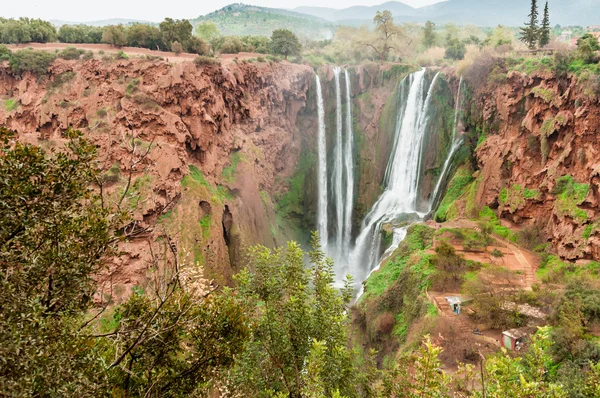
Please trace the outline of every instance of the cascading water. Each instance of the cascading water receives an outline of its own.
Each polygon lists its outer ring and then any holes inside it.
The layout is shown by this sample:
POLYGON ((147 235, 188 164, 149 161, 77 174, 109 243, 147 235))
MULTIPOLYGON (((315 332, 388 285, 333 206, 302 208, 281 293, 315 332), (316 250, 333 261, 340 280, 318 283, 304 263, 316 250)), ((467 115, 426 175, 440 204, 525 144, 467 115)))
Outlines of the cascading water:
POLYGON ((352 220, 354 197, 354 159, 353 155, 354 151, 353 134, 352 106, 351 95, 351 84, 348 70, 344 69, 346 88, 346 129, 344 151, 345 180, 346 186, 344 227, 342 236, 343 240, 342 245, 342 253, 347 253, 349 249, 352 230, 352 220))
MULTIPOLYGON (((394 228, 392 244, 381 257, 381 231, 384 224, 394 224, 404 217, 415 221, 421 219, 429 212, 434 201, 424 206, 428 208, 424 213, 422 204, 418 202, 424 140, 429 122, 429 110, 439 73, 435 75, 428 88, 425 69, 410 75, 401 81, 398 90, 398 112, 393 143, 383 182, 386 188, 363 221, 360 233, 352 246, 352 222, 354 191, 354 172, 351 85, 348 71, 344 69, 346 114, 343 113, 342 100, 341 68, 334 68, 335 98, 335 133, 329 166, 327 160, 325 110, 320 80, 316 77, 319 120, 318 151, 319 156, 318 185, 318 226, 324 251, 334 260, 337 281, 341 282, 346 273, 352 275, 359 285, 382 260, 389 257, 398 247, 407 234, 407 227, 394 228)), ((462 140, 456 134, 459 109, 456 105, 452 148, 434 191, 434 198, 438 193, 452 156, 462 140)))
POLYGON ((316 74, 316 83, 318 114, 318 210, 317 225, 322 247, 327 247, 328 241, 328 195, 327 172, 327 160, 326 139, 325 116, 324 103, 320 78, 316 74))
POLYGON ((343 125, 342 106, 340 76, 340 68, 334 68, 334 74, 336 93, 336 129, 333 170, 331 184, 333 188, 333 197, 336 216, 336 223, 337 227, 336 231, 332 256, 337 260, 342 252, 344 222, 345 202, 343 194, 343 154, 344 150, 343 143, 343 125))
MULTIPOLYGON (((380 233, 383 224, 393 222, 403 215, 408 214, 415 214, 421 219, 425 214, 417 212, 417 197, 423 140, 428 122, 428 110, 431 102, 432 94, 438 75, 433 79, 426 96, 425 94, 426 82, 425 76, 426 72, 424 69, 411 75, 400 84, 400 108, 394 142, 386 172, 385 182, 387 186, 384 192, 379 198, 363 222, 362 231, 358 237, 346 263, 336 265, 338 280, 346 273, 351 274, 360 284, 380 261, 380 233)), ((399 228, 394 231, 394 238, 397 247, 405 235, 406 231, 399 228)))
MULTIPOLYGON (((336 96, 335 123, 335 136, 329 181, 327 177, 327 156, 324 119, 324 106, 318 110, 323 113, 323 120, 319 120, 319 134, 319 206, 323 201, 325 210, 327 206, 334 211, 328 220, 333 226, 330 237, 326 237, 329 225, 322 217, 326 218, 329 214, 319 211, 318 219, 319 231, 322 237, 322 246, 329 257, 333 258, 336 263, 344 263, 350 248, 352 232, 352 219, 354 200, 354 149, 351 93, 351 84, 348 71, 344 69, 346 113, 344 119, 344 110, 342 98, 341 68, 335 67, 334 72, 335 92, 336 96)), ((322 95, 316 99, 322 101, 322 95)))

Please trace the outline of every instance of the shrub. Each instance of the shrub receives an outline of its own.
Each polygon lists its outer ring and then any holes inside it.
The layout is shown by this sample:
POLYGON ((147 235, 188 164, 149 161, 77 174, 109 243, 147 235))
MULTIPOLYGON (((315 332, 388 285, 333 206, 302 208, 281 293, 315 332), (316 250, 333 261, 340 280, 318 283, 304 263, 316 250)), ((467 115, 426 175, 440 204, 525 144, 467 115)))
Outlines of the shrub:
POLYGON ((199 55, 194 59, 194 63, 198 66, 209 66, 220 65, 220 61, 218 59, 211 57, 199 55))
POLYGON ((11 56, 9 60, 9 65, 14 74, 21 75, 27 71, 39 76, 45 75, 48 71, 48 69, 55 59, 55 55, 44 51, 39 51, 26 49, 18 51, 11 56))
POLYGON ((448 59, 459 60, 463 60, 466 52, 466 45, 462 42, 455 38, 455 39, 450 40, 449 44, 445 52, 445 58, 448 59))
POLYGON ((178 41, 174 41, 171 45, 171 51, 178 55, 182 53, 183 51, 183 47, 178 41))
POLYGON ((118 59, 128 60, 129 58, 127 54, 126 54, 121 50, 116 54, 115 58, 118 59))
POLYGON ((236 54, 242 51, 243 49, 243 43, 236 37, 230 37, 225 40, 222 44, 220 48, 220 52, 224 54, 236 54))
POLYGON ((72 80, 76 75, 77 74, 73 71, 67 71, 54 77, 53 81, 48 84, 48 89, 53 90, 61 87, 66 83, 72 80))
POLYGON ((4 101, 4 108, 6 112, 10 112, 14 110, 18 107, 18 101, 14 99, 8 99, 4 101))
POLYGON ((90 51, 86 51, 83 55, 83 59, 85 60, 88 60, 93 59, 94 55, 93 51, 89 50, 90 51))
POLYGON ((76 60, 80 58, 83 53, 84 55, 85 51, 84 50, 78 49, 74 47, 68 47, 58 53, 58 57, 67 60, 76 60))
POLYGON ((261 56, 260 56, 256 58, 257 62, 263 63, 266 62, 265 58, 261 56))
POLYGON ((196 36, 192 36, 191 38, 187 40, 184 44, 185 50, 190 53, 201 55, 208 55, 210 52, 210 45, 204 40, 196 36))
POLYGON ((12 52, 8 47, 4 45, 0 45, 0 61, 8 60, 10 57, 12 53, 12 52))

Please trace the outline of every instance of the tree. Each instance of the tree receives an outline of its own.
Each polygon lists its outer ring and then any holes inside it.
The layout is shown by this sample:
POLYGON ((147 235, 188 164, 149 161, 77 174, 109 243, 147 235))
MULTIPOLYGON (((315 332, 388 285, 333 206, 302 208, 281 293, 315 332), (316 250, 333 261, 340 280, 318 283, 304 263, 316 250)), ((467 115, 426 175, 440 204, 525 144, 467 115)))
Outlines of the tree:
POLYGON ((300 55, 302 47, 296 35, 292 31, 285 29, 278 29, 273 31, 271 38, 271 49, 274 54, 283 55, 286 60, 290 56, 300 55))
POLYGON ((596 52, 600 50, 600 44, 597 38, 588 33, 578 39, 577 44, 578 50, 581 57, 586 63, 594 63, 596 59, 596 52))
POLYGON ((201 55, 208 55, 210 52, 210 45, 204 40, 196 36, 192 36, 188 41, 184 43, 184 47, 187 52, 196 54, 201 55))
POLYGON ((435 32, 435 24, 430 21, 427 21, 424 28, 423 33, 423 43, 426 49, 428 49, 434 46, 436 42, 437 38, 437 34, 435 32))
POLYGON ((196 26, 195 30, 195 34, 202 39, 209 42, 216 37, 220 35, 220 32, 216 24, 212 21, 204 21, 196 26))
POLYGON ((115 47, 121 47, 127 45, 127 38, 126 34, 125 29, 122 25, 110 25, 105 27, 103 32, 101 41, 104 43, 109 44, 115 47))
POLYGON ((0 365, 0 390, 21 396, 40 395, 81 395, 86 389, 86 385, 97 371, 100 378, 102 373, 95 366, 99 364, 85 347, 85 342, 76 333, 79 324, 73 316, 87 310, 92 302, 95 286, 94 275, 103 268, 103 259, 111 248, 110 226, 106 211, 101 208, 89 187, 98 174, 94 166, 96 148, 82 139, 79 132, 68 130, 64 135, 71 140, 63 151, 49 155, 38 147, 13 141, 14 133, 0 127, 0 211, 11 216, 0 218, 0 272, 4 275, 0 280, 0 329, 0 343, 3 361, 0 365))
POLYGON ((171 18, 165 18, 164 22, 161 22, 159 26, 162 36, 162 40, 164 44, 170 48, 172 43, 176 41, 180 43, 184 43, 189 40, 192 35, 193 27, 189 21, 185 19, 178 20, 174 20, 171 18))
POLYGON ((373 49, 382 63, 387 60, 390 50, 397 49, 392 44, 392 40, 398 38, 401 31, 394 23, 394 19, 390 11, 387 10, 382 12, 379 10, 373 20, 375 24, 375 31, 376 35, 373 40, 365 45, 373 49))
POLYGON ((158 50, 165 47, 162 42, 162 36, 160 31, 157 27, 145 24, 136 23, 128 27, 126 33, 128 46, 147 48, 154 50, 158 50))
POLYGON ((550 40, 550 35, 551 31, 549 13, 549 8, 548 1, 546 1, 542 23, 539 32, 539 47, 544 47, 549 44, 550 40))
POLYGON ((527 44, 528 48, 532 50, 535 49, 538 42, 539 33, 538 20, 538 15, 537 0, 531 0, 531 8, 529 16, 529 20, 524 27, 521 28, 521 41, 527 44))
POLYGON ((445 52, 445 58, 450 59, 457 60, 463 60, 466 52, 466 45, 457 38, 451 38, 448 42, 445 52))
POLYGON ((333 286, 333 265, 320 249, 316 233, 312 241, 313 250, 309 254, 311 266, 305 267, 304 254, 299 245, 293 242, 288 243, 286 250, 278 249, 273 251, 264 247, 251 247, 249 267, 255 271, 244 270, 237 278, 239 286, 239 297, 249 309, 253 328, 253 333, 244 353, 239 356, 231 379, 232 383, 242 396, 280 396, 299 397, 308 395, 307 385, 317 385, 329 396, 339 389, 341 394, 348 395, 352 392, 355 375, 352 354, 347 345, 346 306, 353 295, 349 279, 341 292, 333 286))

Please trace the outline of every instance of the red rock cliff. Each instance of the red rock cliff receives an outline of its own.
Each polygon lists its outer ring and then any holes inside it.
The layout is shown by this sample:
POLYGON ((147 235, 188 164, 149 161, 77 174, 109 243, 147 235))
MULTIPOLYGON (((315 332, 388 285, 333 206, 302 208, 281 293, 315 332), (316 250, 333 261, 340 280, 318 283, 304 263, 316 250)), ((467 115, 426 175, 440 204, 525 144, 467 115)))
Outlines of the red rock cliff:
POLYGON ((115 62, 57 60, 52 67, 46 80, 29 75, 19 78, 12 75, 6 64, 0 67, 0 98, 14 100, 15 107, 0 107, 0 124, 18 131, 20 139, 50 148, 60 146, 63 141, 62 132, 69 126, 79 129, 98 146, 100 166, 107 171, 103 188, 109 200, 118 204, 132 172, 129 191, 120 205, 132 210, 135 221, 126 227, 140 233, 122 246, 123 254, 111 264, 108 278, 116 287, 117 296, 127 293, 133 285, 143 285, 156 264, 156 253, 173 252, 175 261, 200 267, 207 278, 216 278, 221 283, 228 283, 241 264, 240 253, 242 247, 253 244, 274 244, 290 236, 282 222, 276 220, 272 196, 286 188, 285 178, 292 174, 300 153, 301 142, 314 133, 297 127, 307 125, 296 119, 306 105, 306 97, 314 75, 311 68, 287 63, 250 63, 198 66, 191 62, 171 65, 161 61, 124 60, 115 62))

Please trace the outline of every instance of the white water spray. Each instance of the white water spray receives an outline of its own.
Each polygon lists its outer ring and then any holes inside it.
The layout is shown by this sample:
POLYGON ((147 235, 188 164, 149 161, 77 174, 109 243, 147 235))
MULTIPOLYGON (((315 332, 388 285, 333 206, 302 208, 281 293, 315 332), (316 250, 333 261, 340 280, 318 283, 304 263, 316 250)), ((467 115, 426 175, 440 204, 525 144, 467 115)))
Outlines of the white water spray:
POLYGON ((325 116, 324 104, 320 79, 316 74, 316 84, 318 111, 318 204, 317 225, 322 247, 327 247, 328 241, 328 195, 327 172, 327 158, 326 139, 325 116))
POLYGON ((333 254, 334 260, 338 258, 342 251, 342 246, 344 222, 344 205, 345 203, 343 195, 343 124, 342 107, 340 77, 340 68, 336 67, 334 70, 334 74, 336 93, 336 131, 334 153, 334 158, 332 178, 331 182, 334 189, 333 194, 336 216, 336 223, 337 227, 335 237, 335 245, 333 254))
MULTIPOLYGON (((353 275, 356 281, 362 282, 379 262, 380 244, 380 232, 383 224, 394 222, 404 214, 416 214, 420 218, 426 215, 417 211, 417 197, 423 140, 428 122, 428 109, 430 105, 433 89, 437 80, 437 74, 432 82, 425 97, 425 69, 413 74, 409 77, 409 87, 405 103, 401 112, 401 120, 397 123, 394 144, 391 153, 387 171, 387 187, 364 220, 362 231, 356 241, 354 248, 351 252, 347 263, 336 265, 336 274, 339 280, 346 273, 353 275)), ((402 90, 405 83, 401 83, 400 90, 402 90)))
POLYGON ((346 98, 346 126, 344 160, 346 191, 344 213, 344 225, 342 239, 342 253, 348 253, 350 245, 352 226, 352 219, 354 199, 354 148, 352 110, 351 89, 351 84, 348 71, 345 68, 346 98))

